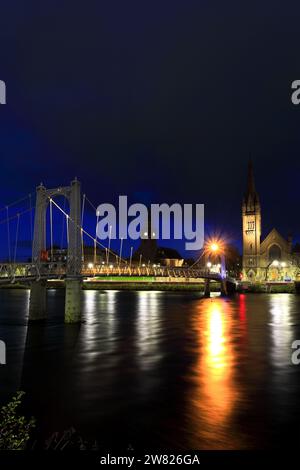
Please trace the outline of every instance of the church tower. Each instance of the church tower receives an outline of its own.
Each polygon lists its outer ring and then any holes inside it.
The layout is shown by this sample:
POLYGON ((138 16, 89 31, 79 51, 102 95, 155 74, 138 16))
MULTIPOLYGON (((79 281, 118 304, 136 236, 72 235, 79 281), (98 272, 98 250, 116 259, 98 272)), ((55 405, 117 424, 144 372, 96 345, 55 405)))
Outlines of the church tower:
POLYGON ((242 209, 242 219, 243 241, 243 280, 258 280, 260 276, 260 252, 261 230, 261 208, 258 194, 256 191, 255 187, 252 163, 250 159, 249 163, 248 172, 247 189, 243 200, 242 209))

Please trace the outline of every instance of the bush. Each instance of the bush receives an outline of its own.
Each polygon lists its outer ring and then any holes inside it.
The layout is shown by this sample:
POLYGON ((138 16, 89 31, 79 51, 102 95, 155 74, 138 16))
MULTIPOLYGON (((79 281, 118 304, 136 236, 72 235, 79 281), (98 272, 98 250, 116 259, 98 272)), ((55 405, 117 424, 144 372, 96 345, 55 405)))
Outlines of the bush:
POLYGON ((19 415, 17 410, 22 401, 22 397, 26 393, 19 390, 9 403, 1 408, 0 413, 0 450, 25 450, 27 443, 31 436, 32 431, 35 426, 35 422, 34 418, 27 419, 23 416, 19 415))

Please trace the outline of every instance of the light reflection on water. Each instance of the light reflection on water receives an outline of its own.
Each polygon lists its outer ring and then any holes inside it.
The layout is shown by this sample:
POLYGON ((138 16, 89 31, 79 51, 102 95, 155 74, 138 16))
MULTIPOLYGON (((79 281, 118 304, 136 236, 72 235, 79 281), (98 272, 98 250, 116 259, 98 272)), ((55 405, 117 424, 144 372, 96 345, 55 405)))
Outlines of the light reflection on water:
POLYGON ((290 364, 290 356, 291 346, 293 339, 293 330, 291 320, 291 304, 292 302, 291 297, 283 294, 279 294, 271 298, 270 299, 270 311, 271 315, 270 320, 272 343, 272 348, 271 353, 273 361, 275 367, 283 367, 290 364))
POLYGON ((49 319, 46 325, 27 326, 28 291, 0 291, 0 330, 8 345, 8 366, 0 371, 3 402, 18 386, 27 392, 27 409, 37 417, 45 434, 74 425, 83 435, 96 437, 101 441, 172 447, 189 449, 194 448, 219 449, 264 447, 289 444, 300 437, 294 430, 300 417, 300 402, 299 367, 292 366, 290 362, 292 341, 300 338, 299 318, 300 298, 291 294, 255 295, 238 295, 229 301, 221 298, 201 299, 200 294, 156 292, 84 291, 83 296, 83 322, 81 326, 63 325, 64 296, 62 290, 48 292, 49 319))
POLYGON ((196 430, 202 427, 204 430, 203 435, 208 447, 218 447, 223 446, 228 437, 230 417, 238 395, 238 390, 234 383, 233 370, 235 358, 232 345, 229 340, 232 324, 232 318, 231 305, 217 298, 213 300, 205 300, 199 304, 200 318, 195 316, 198 352, 196 364, 194 370, 194 380, 196 384, 189 404, 191 408, 190 414, 192 427, 196 430))
POLYGON ((161 307, 161 296, 162 292, 154 291, 142 291, 137 293, 137 302, 138 304, 137 311, 136 332, 137 330, 136 341, 138 356, 138 362, 140 367, 143 368, 148 369, 155 366, 155 363, 161 359, 159 347, 161 328, 161 319, 160 315, 161 307))

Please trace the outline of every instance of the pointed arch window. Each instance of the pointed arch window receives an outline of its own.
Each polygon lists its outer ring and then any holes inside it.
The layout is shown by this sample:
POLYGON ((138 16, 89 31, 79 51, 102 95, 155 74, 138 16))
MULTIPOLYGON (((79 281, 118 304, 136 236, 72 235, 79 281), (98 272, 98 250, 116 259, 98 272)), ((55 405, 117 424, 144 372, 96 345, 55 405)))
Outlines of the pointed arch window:
POLYGON ((269 261, 271 262, 275 260, 280 260, 281 258, 281 249, 278 245, 274 244, 269 248, 269 261))

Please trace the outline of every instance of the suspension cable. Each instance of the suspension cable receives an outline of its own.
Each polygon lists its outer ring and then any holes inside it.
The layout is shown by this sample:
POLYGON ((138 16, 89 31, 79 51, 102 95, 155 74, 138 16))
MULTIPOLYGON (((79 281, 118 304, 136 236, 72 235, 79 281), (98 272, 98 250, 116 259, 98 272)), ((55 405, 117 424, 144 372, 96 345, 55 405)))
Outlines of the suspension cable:
POLYGON ((17 204, 26 200, 33 195, 31 194, 28 195, 23 197, 8 204, 1 208, 0 207, 0 212, 7 210, 7 208, 9 208, 17 204))
POLYGON ((33 240, 33 225, 32 208, 32 196, 33 195, 29 194, 29 202, 30 218, 30 228, 31 240, 33 240))
MULTIPOLYGON (((63 245, 64 233, 65 225, 64 223, 65 219, 63 218, 62 222, 62 226, 61 241, 60 246, 62 250, 63 245)), ((64 204, 63 206, 65 211, 66 205, 66 200, 64 197, 64 204)))
POLYGON ((97 248, 96 239, 94 239, 94 264, 96 264, 97 258, 97 248))
POLYGON ((94 262, 96 265, 97 251, 97 247, 96 243, 97 237, 97 228, 99 219, 99 215, 97 213, 96 222, 95 234, 94 251, 94 262))
POLYGON ((84 215, 85 203, 86 196, 87 195, 83 194, 82 206, 81 221, 81 226, 83 226, 84 215))
POLYGON ((7 224, 8 220, 9 222, 17 218, 19 214, 19 216, 21 216, 29 212, 29 211, 34 209, 35 208, 28 209, 30 208, 23 210, 25 211, 19 212, 20 213, 14 215, 1 220, 0 222, 0 226, 2 224, 7 224))
POLYGON ((17 245, 19 234, 19 229, 20 217, 25 214, 32 211, 33 207, 25 209, 25 210, 16 214, 12 216, 9 216, 8 206, 7 209, 7 218, 0 221, 0 225, 5 224, 7 224, 7 233, 8 251, 8 255, 9 263, 13 262, 16 263, 17 245), (10 222, 15 219, 17 219, 16 233, 16 237, 15 246, 12 253, 11 244, 11 231, 10 222), (12 254, 13 254, 14 255, 12 259, 12 254))
POLYGON ((83 231, 81 227, 81 242, 82 258, 83 263, 85 258, 84 255, 84 248, 83 235, 83 231))
MULTIPOLYGON (((77 228, 81 230, 82 230, 83 233, 92 240, 94 241, 96 240, 96 243, 103 248, 106 249, 116 258, 116 261, 118 257, 110 248, 108 249, 106 247, 86 231, 84 228, 77 225, 77 228)), ((76 224, 75 223, 65 211, 52 199, 53 204, 66 216, 67 222, 67 226, 69 223, 69 219, 72 223, 76 224)), ((122 259, 121 261, 125 263, 126 263, 126 260, 122 259)))
MULTIPOLYGON (((82 206, 81 221, 81 227, 83 226, 84 217, 85 203, 86 196, 87 195, 83 194, 82 206)), ((82 260, 84 263, 84 247, 83 232, 81 228, 81 244, 82 256, 82 260)))
POLYGON ((16 262, 17 249, 18 241, 19 228, 20 214, 17 214, 17 219, 16 236, 15 242, 14 255, 14 265, 16 262))
POLYGON ((52 199, 50 199, 50 213, 49 211, 50 219, 50 251, 51 261, 53 261, 53 225, 52 208, 52 199))
MULTIPOLYGON (((67 214, 65 214, 66 218, 66 224, 67 240, 67 245, 69 245, 69 215, 67 214)), ((55 205, 55 202, 54 203, 55 205)))
POLYGON ((97 208, 96 207, 89 199, 85 194, 85 198, 86 200, 95 211, 97 212, 97 208))
POLYGON ((11 263, 11 255, 10 238, 10 232, 9 215, 9 210, 8 206, 6 207, 7 213, 7 235, 8 247, 8 251, 9 263, 11 263))
POLYGON ((190 269, 194 267, 192 266, 195 266, 200 260, 204 255, 204 249, 198 258, 190 267, 190 269))

